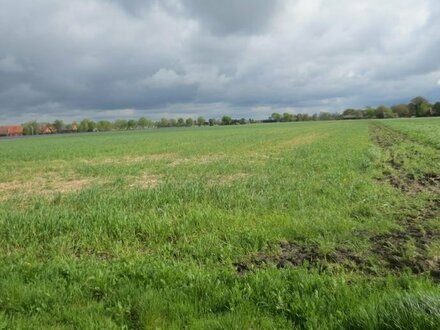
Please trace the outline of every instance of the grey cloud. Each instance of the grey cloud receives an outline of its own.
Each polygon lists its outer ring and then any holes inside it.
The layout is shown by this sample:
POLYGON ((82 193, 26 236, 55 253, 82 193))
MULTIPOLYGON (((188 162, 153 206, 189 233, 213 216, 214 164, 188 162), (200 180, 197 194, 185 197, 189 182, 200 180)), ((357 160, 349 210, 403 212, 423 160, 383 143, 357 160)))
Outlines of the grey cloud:
POLYGON ((128 13, 135 16, 142 16, 143 13, 151 8, 152 5, 156 4, 156 1, 152 0, 107 0, 109 4, 113 4, 118 6, 124 10, 128 13))
POLYGON ((401 0, 357 2, 346 0, 301 0, 253 1, 159 0, 141 1, 100 0, 88 1, 24 0, 20 1, 0 0, 0 122, 12 122, 25 119, 136 116, 142 115, 159 117, 163 114, 214 114, 229 113, 237 117, 266 116, 274 109, 289 109, 295 111, 341 110, 352 107, 402 102, 418 93, 434 100, 440 99, 440 61, 438 57, 440 50, 440 2, 433 0, 401 0))
POLYGON ((213 0, 184 0, 183 3, 187 11, 197 20, 201 22, 203 26, 215 33, 224 34, 239 33, 252 34, 260 32, 266 28, 273 16, 280 7, 280 2, 277 0, 266 1, 268 0, 225 0, 221 1, 213 0))

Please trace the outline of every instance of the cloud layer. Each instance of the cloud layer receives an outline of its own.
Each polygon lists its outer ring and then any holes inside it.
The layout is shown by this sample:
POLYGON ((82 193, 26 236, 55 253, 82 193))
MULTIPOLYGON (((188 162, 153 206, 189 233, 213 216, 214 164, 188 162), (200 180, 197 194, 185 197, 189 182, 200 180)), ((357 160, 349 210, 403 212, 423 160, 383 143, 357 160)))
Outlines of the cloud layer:
POLYGON ((0 123, 35 119, 39 120, 97 118, 182 116, 203 114, 207 118, 227 114, 237 117, 265 117, 273 111, 308 112, 342 110, 347 107, 359 107, 400 102, 419 94, 435 100, 440 100, 440 3, 436 0, 371 0, 367 2, 344 0, 155 0, 89 0, 67 1, 45 0, 0 1, 0 123))

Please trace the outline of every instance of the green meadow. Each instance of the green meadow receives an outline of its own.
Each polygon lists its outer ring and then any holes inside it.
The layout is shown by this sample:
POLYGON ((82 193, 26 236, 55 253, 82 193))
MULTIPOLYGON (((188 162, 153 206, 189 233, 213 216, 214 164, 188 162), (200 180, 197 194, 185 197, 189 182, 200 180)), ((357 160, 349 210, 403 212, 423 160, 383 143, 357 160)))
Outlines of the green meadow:
POLYGON ((312 329, 440 329, 440 119, 332 121, 166 129, 56 136, 0 141, 0 329, 262 329, 285 328, 312 329))

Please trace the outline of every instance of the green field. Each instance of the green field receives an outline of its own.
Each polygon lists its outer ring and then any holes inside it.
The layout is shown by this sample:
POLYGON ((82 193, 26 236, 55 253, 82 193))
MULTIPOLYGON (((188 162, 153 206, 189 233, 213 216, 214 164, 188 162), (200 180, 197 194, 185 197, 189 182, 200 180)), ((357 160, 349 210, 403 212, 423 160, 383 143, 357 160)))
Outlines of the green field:
POLYGON ((316 122, 154 130, 46 137, 0 141, 0 329, 236 329, 263 328, 440 329, 440 119, 409 119, 405 120, 316 122))

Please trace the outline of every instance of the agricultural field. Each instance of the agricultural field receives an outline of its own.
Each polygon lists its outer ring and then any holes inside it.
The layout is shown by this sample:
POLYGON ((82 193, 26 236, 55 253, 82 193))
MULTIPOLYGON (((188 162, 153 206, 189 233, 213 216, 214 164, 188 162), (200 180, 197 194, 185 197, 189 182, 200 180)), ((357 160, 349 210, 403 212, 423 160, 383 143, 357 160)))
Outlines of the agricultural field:
POLYGON ((0 328, 10 329, 180 329, 307 328, 340 329, 440 329, 440 119, 407 120, 337 121, 153 130, 115 133, 84 134, 0 141, 0 328))
POLYGON ((410 120, 406 119, 400 120, 387 121, 387 125, 397 130, 413 139, 417 140, 422 143, 430 145, 440 150, 439 127, 440 118, 436 117, 437 118, 414 118, 410 120))

